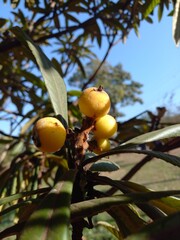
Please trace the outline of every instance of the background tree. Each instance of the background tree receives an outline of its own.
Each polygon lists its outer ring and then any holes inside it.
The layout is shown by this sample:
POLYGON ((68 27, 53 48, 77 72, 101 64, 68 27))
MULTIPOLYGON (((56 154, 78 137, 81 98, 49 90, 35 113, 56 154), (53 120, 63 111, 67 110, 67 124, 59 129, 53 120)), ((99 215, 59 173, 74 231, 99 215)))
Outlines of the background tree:
POLYGON ((99 71, 93 76, 97 68, 100 64, 100 60, 92 60, 91 62, 87 63, 85 67, 86 71, 85 77, 78 67, 77 71, 73 75, 68 81, 70 85, 83 89, 87 86, 91 86, 95 85, 98 86, 102 85, 109 95, 111 99, 112 109, 111 109, 113 116, 117 116, 122 114, 122 109, 121 111, 120 106, 124 106, 138 102, 143 103, 139 95, 141 93, 141 89, 142 85, 135 81, 133 81, 129 72, 124 71, 121 64, 117 64, 115 67, 106 62, 102 65, 99 71))

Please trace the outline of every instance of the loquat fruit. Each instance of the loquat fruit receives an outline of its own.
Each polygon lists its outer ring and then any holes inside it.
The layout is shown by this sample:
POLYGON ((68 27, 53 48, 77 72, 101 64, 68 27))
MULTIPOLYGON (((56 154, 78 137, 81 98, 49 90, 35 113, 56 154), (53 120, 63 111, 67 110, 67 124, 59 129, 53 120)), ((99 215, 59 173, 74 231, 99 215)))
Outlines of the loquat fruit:
POLYGON ((57 118, 53 117, 46 117, 39 119, 35 124, 35 125, 33 129, 33 139, 36 146, 37 147, 43 152, 55 152, 61 149, 65 142, 66 138, 66 130, 62 124, 57 118))
POLYGON ((98 137, 99 138, 109 138, 113 136, 117 131, 117 123, 115 119, 115 118, 110 115, 107 115, 100 117, 96 119, 95 118, 94 129, 93 131, 96 138, 98 137))
POLYGON ((108 151, 110 149, 111 145, 109 139, 97 138, 99 139, 95 139, 96 143, 97 146, 93 149, 93 152, 97 154, 103 153, 108 151))
POLYGON ((82 113, 86 116, 91 118, 95 118, 100 117, 105 115, 109 112, 111 103, 110 104, 110 99, 108 94, 103 90, 101 86, 99 88, 95 87, 91 87, 84 90, 81 95, 78 102, 79 108, 81 112, 82 113))

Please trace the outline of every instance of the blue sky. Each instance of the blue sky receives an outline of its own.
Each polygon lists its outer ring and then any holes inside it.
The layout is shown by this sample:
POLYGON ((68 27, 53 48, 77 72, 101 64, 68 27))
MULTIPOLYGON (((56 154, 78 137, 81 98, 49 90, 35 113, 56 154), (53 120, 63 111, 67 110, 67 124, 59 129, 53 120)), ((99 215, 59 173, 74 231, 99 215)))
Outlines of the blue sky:
MULTIPOLYGON (((157 19, 157 13, 154 17, 154 23, 150 24, 146 22, 142 22, 139 30, 140 34, 140 38, 138 38, 132 30, 125 44, 120 43, 112 49, 107 60, 110 64, 115 65, 120 62, 126 71, 130 72, 133 80, 137 81, 143 84, 143 88, 142 89, 143 93, 141 96, 144 102, 142 105, 138 103, 134 105, 126 107, 122 109, 125 115, 121 120, 126 120, 146 110, 155 110, 157 106, 167 106, 171 111, 176 108, 173 106, 180 106, 180 49, 176 47, 172 35, 172 17, 168 17, 166 12, 164 14, 160 24, 157 19), (173 97, 171 103, 170 101, 171 95, 173 97)), ((9 5, 5 5, 0 2, 0 9, 4 8, 1 13, 1 17, 8 17, 9 5)), ((104 55, 104 49, 96 49, 96 53, 101 60, 104 55)))
MULTIPOLYGON (((161 21, 158 22, 156 13, 154 17, 154 23, 150 24, 146 22, 142 22, 139 30, 140 34, 139 39, 132 30, 125 44, 120 43, 113 48, 107 60, 113 65, 117 64, 118 62, 122 63, 124 70, 125 70, 131 73, 133 80, 138 81, 143 84, 143 89, 142 87, 143 94, 141 95, 144 102, 142 105, 138 103, 124 108, 123 111, 126 115, 121 119, 125 120, 134 116, 146 110, 150 110, 155 111, 157 106, 167 106, 172 111, 173 109, 177 110, 176 106, 180 106, 180 49, 176 47, 172 35, 172 17, 168 17, 166 12, 161 21), (173 95, 172 102, 170 100, 173 95)), ((98 55, 101 55, 100 50, 98 55)))
POLYGON ((140 40, 132 33, 124 46, 118 46, 113 50, 111 55, 108 60, 111 62, 115 57, 119 49, 119 54, 124 67, 126 69, 132 74, 133 79, 140 82, 144 85, 142 97, 144 101, 144 105, 137 105, 126 109, 126 115, 133 116, 137 113, 146 110, 146 109, 153 110, 160 105, 169 105, 169 99, 174 93, 174 104, 180 107, 180 66, 179 68, 180 60, 180 49, 176 47, 174 41, 172 37, 172 18, 164 16, 164 17, 160 23, 158 23, 157 18, 153 26, 143 21, 140 31, 140 40))

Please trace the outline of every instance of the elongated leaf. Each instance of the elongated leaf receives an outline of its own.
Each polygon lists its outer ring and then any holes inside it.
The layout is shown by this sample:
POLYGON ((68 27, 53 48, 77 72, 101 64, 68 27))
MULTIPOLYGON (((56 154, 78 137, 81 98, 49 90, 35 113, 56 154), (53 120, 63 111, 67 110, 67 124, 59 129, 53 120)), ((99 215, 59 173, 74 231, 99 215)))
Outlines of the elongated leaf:
POLYGON ((0 199, 0 205, 6 204, 19 199, 24 197, 31 196, 36 194, 47 193, 49 190, 49 188, 44 188, 40 189, 31 191, 24 192, 11 195, 12 196, 5 197, 0 199))
POLYGON ((173 19, 173 26, 172 28, 173 32, 173 36, 176 46, 179 46, 180 40, 180 0, 177 0, 175 5, 173 19))
POLYGON ((135 210, 132 205, 128 204, 129 205, 122 205, 111 208, 108 212, 114 219, 123 237, 125 237, 128 235, 126 234, 131 234, 136 232, 143 228, 145 226, 145 222, 138 214, 135 210))
MULTIPOLYGON (((150 204, 152 204, 158 208, 162 211, 167 214, 171 214, 175 212, 180 211, 180 198, 172 197, 169 196, 164 198, 153 200, 150 201, 150 204)), ((140 192, 152 192, 151 190, 146 187, 139 184, 132 182, 128 182, 126 181, 122 183, 131 191, 140 192)))
POLYGON ((76 90, 71 90, 69 91, 68 92, 68 96, 75 96, 80 97, 80 96, 82 93, 82 91, 76 90))
POLYGON ((159 5, 158 10, 158 20, 161 21, 163 14, 164 7, 164 3, 161 2, 159 5))
POLYGON ((30 127, 30 126, 34 124, 34 123, 38 118, 37 114, 36 116, 33 117, 25 123, 25 125, 21 128, 20 135, 24 135, 26 132, 30 127))
POLYGON ((151 200, 151 203, 162 211, 166 214, 169 215, 178 211, 180 211, 180 199, 175 197, 165 197, 167 198, 163 198, 159 200, 151 200))
POLYGON ((176 156, 161 152, 157 151, 152 151, 144 150, 136 151, 136 150, 132 152, 136 153, 134 152, 139 153, 137 152, 144 154, 154 157, 161 159, 173 165, 180 167, 180 157, 176 156))
POLYGON ((14 0, 10 2, 12 3, 11 4, 12 8, 17 8, 20 2, 20 0, 14 0))
POLYGON ((160 0, 147 0, 144 5, 143 8, 143 17, 146 18, 154 9, 160 2, 160 0))
POLYGON ((104 197, 96 199, 89 200, 77 203, 72 204, 71 207, 71 217, 72 221, 76 221, 77 220, 88 216, 92 216, 104 211, 107 211, 113 207, 116 206, 123 204, 135 203, 143 203, 151 200, 156 199, 162 198, 168 196, 180 194, 180 190, 174 191, 176 190, 172 191, 156 192, 138 193, 135 193, 122 195, 118 195, 109 197, 104 197))
POLYGON ((0 27, 3 27, 6 23, 8 20, 4 18, 0 18, 0 27))
POLYGON ((132 144, 135 145, 146 143, 163 139, 168 138, 175 137, 179 137, 180 135, 180 124, 176 124, 171 126, 163 128, 164 129, 157 130, 143 134, 139 136, 129 140, 122 144, 120 145, 123 146, 132 144))
POLYGON ((161 219, 147 226, 141 231, 126 238, 125 240, 143 240, 162 239, 164 240, 175 239, 173 240, 177 239, 178 240, 180 235, 179 236, 180 220, 180 212, 179 212, 166 217, 161 219))
POLYGON ((108 161, 99 161, 101 162, 97 162, 92 165, 89 170, 92 171, 99 171, 110 172, 119 170, 120 167, 116 163, 108 161))
POLYGON ((11 30, 16 36, 18 40, 22 42, 28 49, 30 49, 33 55, 34 56, 39 67, 43 77, 50 97, 54 110, 57 115, 60 114, 66 121, 67 123, 67 96, 66 87, 64 82, 57 70, 54 67, 51 62, 47 57, 42 51, 40 47, 31 40, 29 36, 18 27, 13 27, 11 30))
POLYGON ((114 226, 108 223, 103 221, 99 221, 97 224, 98 226, 102 226, 103 227, 113 234, 118 240, 123 240, 123 236, 122 238, 120 231, 114 226))
POLYGON ((75 173, 76 172, 70 169, 65 176, 64 181, 59 181, 56 185, 42 202, 39 207, 30 217, 25 226, 21 235, 20 236, 20 240, 59 240, 59 239, 64 240, 69 240, 69 234, 70 212, 70 207, 71 195, 75 173))
POLYGON ((91 157, 85 160, 82 164, 83 166, 87 164, 92 163, 97 161, 103 157, 105 157, 118 154, 128 153, 132 153, 143 154, 158 158, 163 160, 167 162, 176 166, 180 167, 180 157, 176 156, 161 152, 157 151, 142 150, 130 149, 123 149, 125 148, 121 144, 120 146, 115 148, 108 152, 97 156, 91 157))

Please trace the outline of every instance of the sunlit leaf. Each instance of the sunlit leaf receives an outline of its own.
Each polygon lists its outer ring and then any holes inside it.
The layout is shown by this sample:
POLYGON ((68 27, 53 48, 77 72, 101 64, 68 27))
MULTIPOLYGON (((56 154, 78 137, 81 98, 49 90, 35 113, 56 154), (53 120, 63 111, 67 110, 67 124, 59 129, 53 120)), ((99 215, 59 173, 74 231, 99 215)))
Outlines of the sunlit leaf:
POLYGON ((166 214, 169 215, 178 211, 180 211, 180 199, 175 197, 165 197, 167 198, 163 198, 159 200, 152 200, 151 203, 162 211, 166 214))
POLYGON ((17 8, 20 2, 20 0, 14 0, 10 2, 12 3, 11 4, 12 8, 17 8))
POLYGON ((113 218, 115 220, 118 227, 121 233, 121 236, 122 234, 124 238, 125 236, 126 238, 127 234, 131 234, 136 232, 143 228, 144 227, 146 223, 139 215, 133 206, 134 205, 128 204, 127 205, 123 205, 112 207, 108 212, 113 218))
POLYGON ((43 76, 47 89, 49 93, 50 97, 54 110, 56 114, 61 114, 63 118, 67 121, 67 97, 66 88, 65 84, 63 80, 56 69, 53 66, 51 62, 42 51, 40 47, 33 42, 29 37, 29 36, 24 33, 19 27, 13 27, 11 30, 16 36, 18 39, 20 41, 28 48, 31 50, 35 58, 43 76))
POLYGON ((28 121, 26 123, 21 129, 20 134, 23 135, 26 133, 26 132, 30 127, 38 118, 37 114, 36 116, 33 117, 28 121))
MULTIPOLYGON (((180 211, 180 199, 176 197, 173 197, 169 196, 164 198, 153 200, 152 200, 148 203, 152 204, 157 207, 162 211, 167 214, 170 214, 175 212, 180 211)), ((122 183, 128 188, 129 188, 129 191, 138 192, 152 192, 152 190, 151 190, 146 187, 139 184, 132 182, 128 182, 126 181, 122 183)))
POLYGON ((69 235, 70 213, 70 207, 71 195, 75 173, 75 171, 68 171, 63 180, 57 183, 40 205, 38 209, 36 209, 30 217, 25 226, 21 235, 20 236, 19 240, 52 240, 50 239, 57 240, 69 240, 69 235))
POLYGON ((177 0, 175 4, 174 12, 173 17, 173 25, 172 29, 173 31, 173 35, 176 46, 179 46, 180 40, 180 0, 177 0))
POLYGON ((102 226, 103 227, 113 234, 117 239, 122 240, 123 240, 123 236, 122 238, 120 231, 114 226, 106 222, 102 221, 98 221, 97 224, 98 226, 102 226))
POLYGON ((19 199, 24 197, 36 195, 35 194, 47 193, 49 189, 50 188, 44 188, 40 189, 31 191, 24 192, 11 195, 12 196, 5 197, 0 199, 0 205, 2 205, 7 204, 11 202, 19 199))
POLYGON ((77 220, 88 216, 92 216, 104 211, 106 211, 111 208, 111 207, 116 206, 123 204, 136 203, 134 204, 140 203, 144 203, 154 199, 157 199, 162 198, 168 196, 180 194, 180 189, 179 191, 173 190, 175 191, 168 191, 140 193, 133 193, 129 194, 119 195, 108 197, 104 197, 96 199, 88 200, 82 202, 71 204, 71 215, 72 221, 76 221, 77 220))
POLYGON ((68 96, 74 96, 79 97, 82 93, 82 91, 76 90, 72 90, 68 91, 68 96))
POLYGON ((139 136, 129 140, 122 144, 121 145, 121 146, 130 145, 132 144, 135 145, 151 142, 164 139, 167 138, 175 137, 179 137, 180 135, 180 124, 176 124, 171 126, 163 128, 164 129, 157 130, 143 134, 139 136))
POLYGON ((154 9, 160 2, 160 0, 147 0, 143 6, 143 17, 146 18, 154 9))

